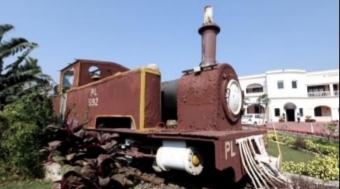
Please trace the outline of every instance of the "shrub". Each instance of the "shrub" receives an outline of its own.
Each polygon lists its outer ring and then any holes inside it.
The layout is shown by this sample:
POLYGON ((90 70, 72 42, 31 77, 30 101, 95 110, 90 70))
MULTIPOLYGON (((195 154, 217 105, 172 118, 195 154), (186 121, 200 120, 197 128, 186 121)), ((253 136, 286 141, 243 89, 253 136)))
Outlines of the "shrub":
POLYGON ((329 180, 338 180, 339 176, 339 165, 338 158, 334 155, 323 157, 317 155, 315 158, 307 163, 303 163, 285 162, 283 164, 283 170, 291 173, 309 176, 328 181, 329 180))
POLYGON ((323 134, 325 134, 330 142, 331 140, 331 136, 332 136, 336 133, 337 123, 333 122, 328 122, 330 123, 324 124, 324 128, 322 130, 323 134))
MULTIPOLYGON (((322 155, 318 155, 313 159, 307 163, 296 163, 289 161, 283 163, 282 170, 292 173, 309 176, 325 180, 337 180, 339 177, 339 160, 338 162, 339 154, 337 146, 321 144, 316 141, 309 139, 303 139, 302 137, 298 137, 294 139, 294 137, 282 135, 278 134, 278 140, 283 143, 293 145, 298 148, 300 148, 317 153, 322 155)), ((276 141, 276 138, 274 134, 270 133, 268 136, 270 140, 276 141)))
POLYGON ((294 147, 300 149, 306 149, 306 146, 304 138, 298 136, 295 140, 293 144, 294 147))
POLYGON ((86 124, 76 125, 71 121, 70 123, 54 124, 47 126, 48 129, 54 132, 56 137, 55 140, 49 143, 48 147, 44 148, 41 152, 48 152, 48 156, 45 165, 54 162, 62 166, 61 171, 62 179, 56 182, 56 184, 60 184, 61 188, 93 188, 102 189, 106 188, 131 186, 133 183, 124 174, 121 170, 121 166, 126 160, 122 157, 118 156, 119 147, 117 139, 118 135, 106 133, 100 134, 99 132, 91 131, 86 131, 82 126, 86 124))
MULTIPOLYGON (((321 144, 320 142, 313 140, 300 137, 295 137, 278 134, 278 141, 282 143, 303 149, 316 153, 323 155, 327 155, 334 154, 338 156, 339 153, 338 148, 337 146, 332 144, 326 143, 321 144)), ((274 134, 270 133, 268 135, 269 140, 276 141, 276 138, 274 134)))
MULTIPOLYGON (((286 136, 281 134, 277 134, 278 140, 280 142, 285 144, 290 145, 294 144, 295 140, 295 138, 290 136, 286 136)), ((269 140, 276 141, 277 141, 276 136, 274 134, 270 133, 268 135, 269 140)))
POLYGON ((319 154, 326 155, 337 155, 339 154, 338 147, 332 145, 328 145, 320 144, 309 139, 305 139, 305 148, 306 150, 314 152, 319 154))
POLYGON ((312 117, 313 116, 307 115, 305 117, 306 120, 310 120, 312 117))
POLYGON ((42 161, 39 156, 39 150, 47 140, 46 136, 43 129, 47 123, 51 122, 52 118, 52 101, 49 97, 41 95, 37 93, 34 93, 27 95, 12 104, 5 106, 4 111, 0 112, 0 129, 1 133, 0 140, 0 170, 4 170, 6 171, 0 172, 0 178, 7 179, 14 176, 21 179, 44 176, 43 175, 41 164, 42 161))
POLYGON ((285 171, 296 174, 303 175, 307 175, 306 166, 307 165, 303 162, 296 163, 292 161, 286 161, 288 162, 284 162, 282 168, 285 171))

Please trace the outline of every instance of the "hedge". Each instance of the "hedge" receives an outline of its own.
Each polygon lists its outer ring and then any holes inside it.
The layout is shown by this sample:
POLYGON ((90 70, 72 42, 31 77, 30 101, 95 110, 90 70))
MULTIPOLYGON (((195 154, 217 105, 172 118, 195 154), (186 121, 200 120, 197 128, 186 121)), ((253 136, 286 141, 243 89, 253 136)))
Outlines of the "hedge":
MULTIPOLYGON (((291 145, 296 146, 300 142, 299 147, 309 151, 317 153, 316 157, 312 160, 306 163, 303 162, 299 163, 291 162, 293 161, 284 162, 282 167, 283 171, 289 172, 291 173, 314 177, 320 179, 327 180, 338 180, 339 176, 339 152, 337 147, 323 144, 319 144, 313 140, 307 139, 303 139, 295 137, 282 135, 278 134, 278 141, 287 145, 291 145)), ((274 134, 270 133, 268 136, 268 140, 276 141, 276 138, 274 134)))

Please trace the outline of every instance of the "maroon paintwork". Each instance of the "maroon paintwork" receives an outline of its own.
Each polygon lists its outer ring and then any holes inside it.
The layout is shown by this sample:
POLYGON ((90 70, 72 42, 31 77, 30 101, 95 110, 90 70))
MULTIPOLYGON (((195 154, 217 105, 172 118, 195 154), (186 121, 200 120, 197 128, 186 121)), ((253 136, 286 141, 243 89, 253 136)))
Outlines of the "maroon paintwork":
MULTIPOLYGON (((75 106, 78 115, 82 115, 86 113, 90 120, 91 121, 87 124, 89 129, 95 129, 99 125, 96 122, 98 117, 107 118, 113 117, 120 118, 130 118, 134 124, 134 129, 139 131, 151 129, 155 129, 161 122, 160 89, 160 76, 143 71, 143 69, 125 71, 120 74, 115 74, 79 87, 74 87, 67 91, 67 96, 66 109, 70 109, 75 106), (141 92, 142 88, 146 88, 143 95, 144 107, 140 108, 142 99, 141 92), (95 99, 93 106, 88 107, 90 99, 95 99), (142 72, 145 72, 145 81, 142 83, 142 72), (145 115, 143 120, 139 119, 141 114, 145 115), (91 94, 91 91, 95 91, 96 94, 91 94), (140 84, 145 83, 143 87, 140 84)), ((60 96, 55 99, 55 111, 58 112, 60 108, 60 96)), ((84 122, 84 116, 77 116, 77 122, 84 122)), ((77 64, 82 68, 82 61, 77 64)), ((75 117, 72 113, 70 119, 75 117)), ((83 79, 79 79, 79 83, 81 83, 83 79)), ((91 65, 97 65, 99 64, 93 63, 91 65)), ((115 127, 120 127, 123 125, 119 125, 115 127)))
MULTIPOLYGON (((66 67, 61 70, 61 76, 62 76, 71 68, 75 69, 74 70, 74 79, 72 88, 73 87, 77 87, 93 82, 93 81, 90 74, 89 73, 89 68, 92 66, 97 66, 100 71, 100 79, 102 79, 112 75, 118 72, 122 72, 130 70, 129 69, 121 65, 114 62, 105 61, 91 60, 80 59, 76 59, 76 61, 70 64, 66 67)), ((60 77, 60 84, 64 83, 63 82, 63 77, 60 77)))
POLYGON ((226 106, 226 86, 231 79, 239 80, 233 68, 228 64, 220 64, 209 68, 198 75, 193 72, 183 76, 180 80, 178 88, 177 102, 178 106, 178 130, 184 130, 188 129, 193 130, 211 130, 215 131, 230 130, 238 130, 242 129, 240 121, 240 115, 243 115, 242 110, 239 115, 235 115, 230 112, 226 106))

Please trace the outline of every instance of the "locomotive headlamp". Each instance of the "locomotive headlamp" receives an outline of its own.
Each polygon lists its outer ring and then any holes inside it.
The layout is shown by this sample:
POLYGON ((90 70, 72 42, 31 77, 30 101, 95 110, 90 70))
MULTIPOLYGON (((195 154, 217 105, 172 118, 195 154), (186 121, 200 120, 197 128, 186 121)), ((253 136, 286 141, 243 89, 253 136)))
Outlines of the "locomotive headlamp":
POLYGON ((192 162, 194 166, 199 166, 200 164, 200 160, 198 156, 197 155, 193 155, 192 158, 192 162))
POLYGON ((226 101, 228 109, 235 115, 238 115, 240 112, 242 108, 242 92, 241 88, 239 84, 236 80, 233 79, 229 81, 228 85, 227 83, 226 94, 226 101))

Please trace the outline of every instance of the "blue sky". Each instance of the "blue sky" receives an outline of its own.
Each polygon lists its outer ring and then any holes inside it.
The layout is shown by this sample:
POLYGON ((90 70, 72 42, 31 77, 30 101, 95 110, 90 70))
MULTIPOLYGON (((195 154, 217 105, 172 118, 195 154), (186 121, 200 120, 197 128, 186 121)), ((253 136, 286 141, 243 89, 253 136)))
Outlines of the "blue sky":
POLYGON ((157 63, 162 73, 162 80, 168 80, 175 79, 181 76, 181 71, 198 65, 200 61, 200 37, 197 31, 203 20, 203 10, 205 5, 212 5, 214 9, 214 21, 220 25, 221 31, 218 36, 217 49, 217 61, 222 62, 228 62, 234 67, 239 76, 261 74, 268 70, 279 69, 305 69, 309 71, 314 71, 339 68, 339 0, 237 0, 162 0, 145 0, 141 1, 123 0, 98 1, 62 0, 49 1, 43 0, 18 0, 2 3, 0 14, 0 23, 9 23, 14 25, 16 29, 5 38, 14 37, 24 37, 39 44, 39 48, 34 51, 31 56, 39 59, 44 72, 50 75, 58 82, 59 70, 77 58, 104 60, 117 62, 130 68, 135 68, 146 65, 151 62, 157 63))

